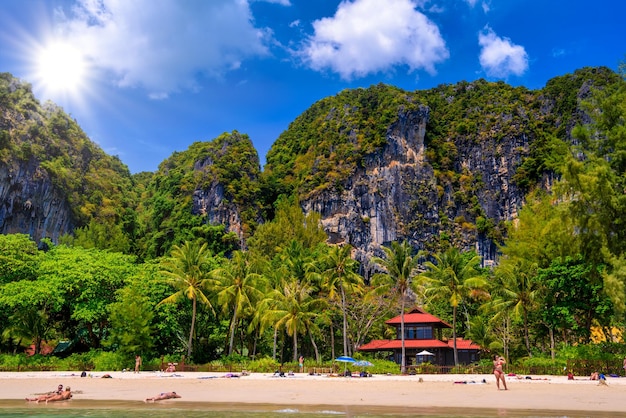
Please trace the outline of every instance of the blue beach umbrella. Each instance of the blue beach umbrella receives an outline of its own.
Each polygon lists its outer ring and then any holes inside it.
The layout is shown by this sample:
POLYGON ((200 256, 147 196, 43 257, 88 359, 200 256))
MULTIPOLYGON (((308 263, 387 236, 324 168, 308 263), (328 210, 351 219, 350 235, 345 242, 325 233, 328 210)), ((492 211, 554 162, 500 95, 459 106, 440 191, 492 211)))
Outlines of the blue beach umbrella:
POLYGON ((343 362, 345 363, 344 372, 344 376, 347 369, 347 364, 350 363, 354 363, 357 361, 351 357, 347 356, 341 356, 337 358, 336 357, 335 361, 339 362, 343 362))

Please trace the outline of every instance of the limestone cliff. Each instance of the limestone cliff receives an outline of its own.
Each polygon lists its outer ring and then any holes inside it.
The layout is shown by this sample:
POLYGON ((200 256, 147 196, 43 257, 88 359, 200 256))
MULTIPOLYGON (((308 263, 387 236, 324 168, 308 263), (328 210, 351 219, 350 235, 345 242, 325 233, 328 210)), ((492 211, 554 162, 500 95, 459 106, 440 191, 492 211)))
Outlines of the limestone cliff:
MULTIPOLYGON (((554 175, 545 161, 556 156, 548 155, 550 137, 571 141, 571 129, 578 123, 585 123, 589 118, 580 105, 591 93, 590 86, 600 87, 613 76, 604 70, 589 70, 556 79, 544 90, 534 91, 483 81, 446 86, 424 92, 406 93, 412 103, 419 102, 421 106, 408 109, 402 105, 395 107, 396 113, 386 130, 384 144, 373 152, 365 153, 344 181, 310 189, 299 189, 304 211, 318 211, 331 243, 346 242, 356 247, 357 259, 363 263, 363 274, 370 274, 369 257, 382 254, 380 247, 396 240, 407 240, 418 250, 436 251, 449 243, 466 250, 474 250, 482 257, 484 266, 497 261, 497 245, 505 232, 505 223, 516 218, 530 183, 550 188, 554 175)), ((330 107, 325 108, 326 116, 317 116, 316 120, 326 122, 337 117, 336 112, 344 99, 340 93, 330 107)), ((302 142, 316 143, 317 154, 324 154, 325 138, 308 139, 302 142)), ((357 138, 364 126, 354 122, 349 136, 357 138)), ((275 159, 267 158, 272 172, 275 159)), ((388 113, 389 107, 374 110, 388 113)), ((301 133, 305 128, 295 126, 301 133)))
MULTIPOLYGON (((92 219, 104 225, 117 225, 123 223, 129 208, 135 205, 133 189, 129 171, 117 158, 106 155, 61 108, 51 103, 40 104, 33 94, 30 85, 19 80, 6 73, 0 73, 0 233, 27 233, 36 241, 48 237, 55 242, 64 234, 72 233, 76 227, 87 226, 92 219)), ((125 227, 127 233, 131 233, 132 226, 130 221, 125 227)))
POLYGON ((49 238, 56 242, 60 236, 73 230, 73 226, 70 208, 65 198, 54 186, 47 172, 35 162, 23 162, 0 166, 0 233, 4 234, 15 233, 26 233, 38 241, 42 238, 49 238))

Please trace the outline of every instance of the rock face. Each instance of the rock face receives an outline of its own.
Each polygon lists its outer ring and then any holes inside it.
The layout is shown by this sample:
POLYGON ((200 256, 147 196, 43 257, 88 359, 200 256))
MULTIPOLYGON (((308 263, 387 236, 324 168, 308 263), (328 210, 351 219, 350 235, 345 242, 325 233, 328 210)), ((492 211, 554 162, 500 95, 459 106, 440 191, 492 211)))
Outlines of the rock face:
POLYGON ((551 80, 545 89, 536 92, 506 87, 502 84, 479 81, 438 88, 416 98, 432 105, 406 111, 401 106, 394 121, 387 129, 385 145, 364 158, 355 171, 340 187, 322 189, 305 195, 302 201, 303 210, 320 212, 330 243, 349 243, 356 248, 356 257, 362 264, 365 278, 371 274, 370 257, 383 255, 380 247, 394 241, 408 240, 416 250, 438 251, 449 244, 464 250, 474 250, 488 267, 498 261, 497 245, 505 235, 505 223, 516 218, 525 198, 524 182, 533 169, 533 181, 545 189, 551 189, 554 175, 542 165, 551 151, 545 145, 551 136, 573 143, 571 132, 575 124, 591 122, 580 103, 591 96, 593 89, 608 85, 614 74, 607 69, 585 69, 574 74, 551 80), (517 171, 528 161, 521 174, 517 171))
POLYGON ((137 229, 156 248, 151 256, 163 255, 172 243, 198 224, 189 215, 202 215, 210 225, 225 225, 227 231, 236 233, 242 246, 280 194, 298 193, 304 212, 319 212, 330 243, 347 243, 353 246, 366 278, 374 268, 368 264, 372 255, 383 256, 381 248, 393 241, 407 240, 418 250, 437 251, 449 244, 465 250, 475 250, 487 266, 497 261, 496 244, 503 238, 505 222, 514 219, 524 200, 523 184, 516 180, 521 166, 532 175, 522 177, 549 189, 553 179, 541 160, 550 149, 540 144, 551 136, 570 141, 573 126, 591 120, 579 103, 600 86, 620 77, 607 69, 588 69, 552 80, 539 92, 481 80, 436 88, 425 92, 408 92, 385 85, 347 91, 318 102, 294 121, 268 151, 265 184, 261 175, 258 155, 248 137, 233 130, 212 141, 192 144, 187 151, 173 154, 147 184, 139 203, 127 198, 134 186, 121 163, 106 156, 61 112, 41 109, 29 89, 8 76, 0 75, 0 233, 28 233, 37 241, 46 236, 56 242, 60 236, 97 218, 129 219, 141 211, 142 217, 137 229))
MULTIPOLYGON (((236 233, 241 242, 244 238, 243 227, 243 223, 240 214, 240 209, 225 197, 224 185, 214 180, 208 187, 194 190, 192 198, 192 214, 205 217, 207 221, 210 225, 224 225, 227 231, 236 233)), ((196 164, 196 170, 202 171, 202 165, 196 164)))
MULTIPOLYGON (((357 248, 356 258, 364 265, 364 273, 367 277, 370 267, 367 263, 372 255, 382 255, 380 247, 396 240, 409 240, 417 249, 428 249, 430 244, 440 241, 442 233, 454 234, 468 249, 474 249, 484 258, 486 265, 495 260, 495 244, 461 221, 467 214, 467 207, 455 204, 455 190, 435 176, 435 171, 425 158, 425 136, 430 110, 423 105, 418 111, 399 114, 397 122, 388 128, 387 145, 381 150, 367 157, 363 168, 357 171, 346 183, 342 191, 327 190, 303 201, 304 211, 315 211, 321 213, 323 225, 332 243, 348 243, 357 248), (458 219, 456 223, 448 225, 445 219, 458 219)), ((478 190, 477 196, 488 217, 496 221, 512 219, 522 202, 523 194, 511 183, 511 177, 524 152, 528 147, 527 138, 523 137, 497 141, 493 140, 470 146, 460 146, 455 165, 461 170, 480 174, 484 187, 478 190)))
POLYGON ((73 230, 70 208, 63 196, 59 195, 46 172, 36 163, 32 161, 28 163, 14 164, 10 166, 0 165, 0 233, 4 234, 15 233, 25 233, 30 235, 37 242, 43 238, 49 238, 56 242, 60 236, 73 230))

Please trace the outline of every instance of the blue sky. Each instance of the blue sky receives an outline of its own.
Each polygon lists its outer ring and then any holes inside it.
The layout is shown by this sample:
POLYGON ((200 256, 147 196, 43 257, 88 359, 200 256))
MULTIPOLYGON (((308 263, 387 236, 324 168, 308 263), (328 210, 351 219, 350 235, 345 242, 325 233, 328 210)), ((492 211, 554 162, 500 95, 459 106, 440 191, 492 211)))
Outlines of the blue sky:
POLYGON ((480 79, 500 80, 534 89, 543 87, 548 79, 587 66, 607 66, 616 70, 626 55, 626 2, 609 0, 591 2, 575 0, 233 0, 0 0, 0 69, 32 84, 39 101, 53 100, 77 120, 88 136, 110 154, 119 156, 132 172, 155 171, 160 163, 175 151, 183 151, 194 141, 207 141, 233 129, 250 136, 262 161, 271 145, 293 120, 315 102, 347 88, 365 87, 382 82, 410 90, 424 90, 441 84, 480 79))

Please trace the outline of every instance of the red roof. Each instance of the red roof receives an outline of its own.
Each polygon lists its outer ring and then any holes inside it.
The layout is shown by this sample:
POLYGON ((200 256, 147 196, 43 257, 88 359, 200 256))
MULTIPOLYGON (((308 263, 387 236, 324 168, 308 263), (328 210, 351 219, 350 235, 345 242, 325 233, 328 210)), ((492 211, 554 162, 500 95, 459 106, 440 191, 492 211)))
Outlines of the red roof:
MULTIPOLYGON (((462 338, 457 338, 457 349, 461 349, 465 350, 470 349, 479 350, 482 348, 481 347, 470 340, 466 340, 462 338)), ((448 342, 448 346, 453 349, 454 340, 449 338, 448 342)))
MULTIPOLYGON (((410 324, 439 324, 439 328, 452 328, 450 325, 443 321, 441 319, 418 308, 414 308, 409 312, 404 314, 404 321, 405 325, 410 324)), ((399 315, 384 322, 389 325, 401 325, 401 316, 399 315)))
MULTIPOLYGON (((366 344, 362 345, 357 349, 360 351, 379 351, 401 349, 401 340, 373 340, 366 344)), ((449 348, 448 343, 434 339, 422 339, 424 340, 405 339, 405 348, 410 349, 424 349, 449 348)))

